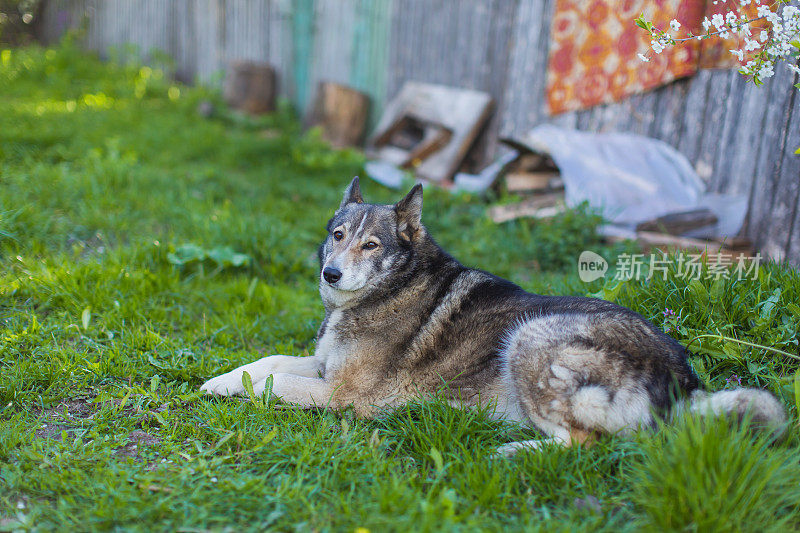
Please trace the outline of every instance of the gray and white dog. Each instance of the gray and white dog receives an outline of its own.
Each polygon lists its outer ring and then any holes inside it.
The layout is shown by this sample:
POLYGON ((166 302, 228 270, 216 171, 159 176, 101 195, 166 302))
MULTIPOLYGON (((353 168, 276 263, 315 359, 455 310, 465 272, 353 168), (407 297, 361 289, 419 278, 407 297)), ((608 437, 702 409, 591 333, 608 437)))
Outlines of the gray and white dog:
POLYGON ((230 395, 243 393, 242 375, 248 371, 257 395, 264 392, 268 375, 273 377, 272 392, 286 402, 302 406, 353 407, 361 416, 371 416, 420 396, 441 391, 455 405, 493 404, 495 416, 536 427, 550 438, 543 440, 506 444, 500 451, 507 454, 548 441, 569 445, 605 433, 627 432, 653 423, 655 418, 679 409, 746 416, 757 425, 779 428, 787 417, 781 404, 768 391, 745 389, 706 393, 688 363, 686 349, 637 313, 604 300, 579 297, 545 296, 529 293, 510 282, 483 271, 465 267, 438 246, 421 223, 422 189, 419 184, 395 205, 365 204, 355 177, 327 227, 328 235, 320 249, 320 291, 326 314, 318 333, 315 355, 309 357, 269 356, 209 380, 200 389, 213 394, 230 395))

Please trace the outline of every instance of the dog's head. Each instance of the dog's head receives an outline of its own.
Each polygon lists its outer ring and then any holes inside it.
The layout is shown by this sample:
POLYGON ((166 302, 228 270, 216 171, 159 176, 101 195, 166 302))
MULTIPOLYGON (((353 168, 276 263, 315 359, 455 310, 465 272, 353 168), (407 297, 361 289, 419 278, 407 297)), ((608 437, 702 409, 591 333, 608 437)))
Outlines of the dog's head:
POLYGON ((422 196, 422 185, 415 185, 407 196, 394 205, 377 205, 364 203, 359 186, 359 178, 355 177, 346 190, 341 204, 327 225, 328 234, 319 251, 320 265, 320 292, 326 306, 339 307, 360 299, 362 295, 383 285, 413 256, 413 246, 426 232, 421 224, 422 196))

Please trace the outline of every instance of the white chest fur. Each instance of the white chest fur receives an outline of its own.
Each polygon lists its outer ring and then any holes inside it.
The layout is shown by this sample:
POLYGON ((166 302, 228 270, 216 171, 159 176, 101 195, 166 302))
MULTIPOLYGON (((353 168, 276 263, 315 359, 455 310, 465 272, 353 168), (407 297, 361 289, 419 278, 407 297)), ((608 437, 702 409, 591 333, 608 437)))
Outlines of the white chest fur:
POLYGON ((329 380, 344 364, 349 348, 348 343, 343 343, 339 337, 338 332, 339 323, 342 318, 342 312, 338 310, 334 310, 329 316, 326 324, 325 331, 319 340, 316 349, 315 356, 325 361, 325 377, 329 380))

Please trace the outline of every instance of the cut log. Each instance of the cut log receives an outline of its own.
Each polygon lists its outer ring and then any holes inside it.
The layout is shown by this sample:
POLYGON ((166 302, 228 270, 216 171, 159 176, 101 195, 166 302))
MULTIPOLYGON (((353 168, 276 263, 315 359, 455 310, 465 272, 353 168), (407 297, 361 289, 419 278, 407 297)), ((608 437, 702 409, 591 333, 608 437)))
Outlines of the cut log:
POLYGON ((323 138, 335 147, 340 148, 360 145, 364 137, 369 111, 369 97, 364 93, 349 87, 334 82, 319 82, 316 99, 313 109, 311 124, 322 127, 323 138))
POLYGON ((714 213, 709 209, 705 208, 700 208, 676 213, 672 213, 650 220, 639 223, 636 227, 637 231, 653 232, 664 233, 672 235, 680 235, 691 230, 708 226, 716 223, 718 219, 714 213))
POLYGON ((224 87, 224 96, 226 103, 235 109, 252 114, 262 114, 274 111, 277 88, 275 71, 269 64, 244 61, 238 61, 231 64, 226 76, 224 87))
POLYGON ((527 153, 520 156, 517 165, 517 170, 527 171, 531 171, 540 169, 544 164, 544 156, 537 154, 527 153))
POLYGON ((516 171, 508 173, 505 178, 507 192, 520 193, 542 191, 553 189, 563 188, 563 182, 560 177, 560 173, 547 171, 525 172, 516 171))
POLYGON ((563 203, 563 195, 554 193, 535 196, 517 203, 495 206, 489 209, 489 216, 496 223, 501 223, 522 217, 543 218, 549 218, 561 213, 566 209, 563 203))

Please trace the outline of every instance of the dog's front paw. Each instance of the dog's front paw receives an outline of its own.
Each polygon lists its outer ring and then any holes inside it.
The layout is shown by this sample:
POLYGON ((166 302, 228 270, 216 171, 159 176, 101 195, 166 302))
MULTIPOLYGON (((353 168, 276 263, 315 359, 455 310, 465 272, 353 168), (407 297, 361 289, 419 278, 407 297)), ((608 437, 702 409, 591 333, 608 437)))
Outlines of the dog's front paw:
POLYGON ((240 394, 244 392, 244 387, 242 383, 242 378, 243 372, 240 368, 213 378, 204 383, 200 388, 200 390, 213 395, 230 396, 240 394))

